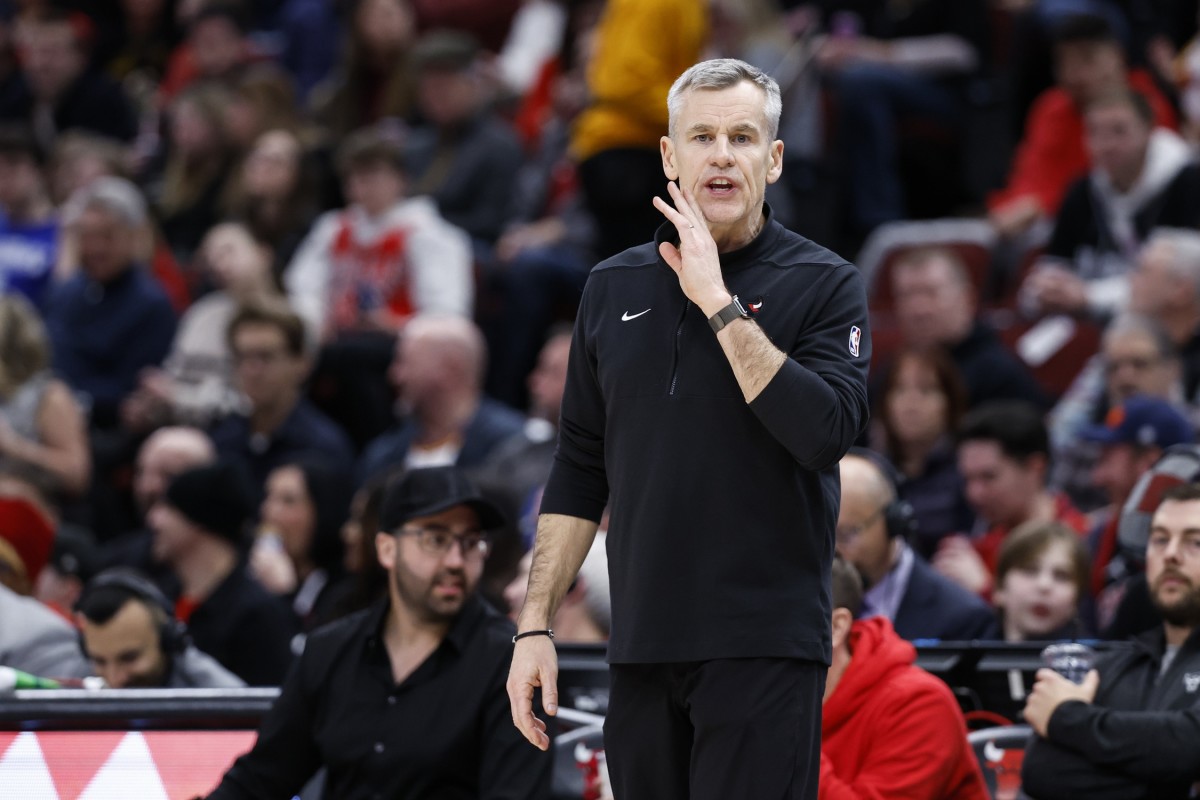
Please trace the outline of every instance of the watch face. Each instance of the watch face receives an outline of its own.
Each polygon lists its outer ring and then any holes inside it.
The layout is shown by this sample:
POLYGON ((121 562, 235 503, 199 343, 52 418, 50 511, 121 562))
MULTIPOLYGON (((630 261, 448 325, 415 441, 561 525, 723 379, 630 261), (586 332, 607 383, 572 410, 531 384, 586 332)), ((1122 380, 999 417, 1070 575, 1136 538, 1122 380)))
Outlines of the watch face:
POLYGON ((742 304, 736 294, 732 298, 732 304, 737 310, 739 316, 749 318, 750 314, 742 304))

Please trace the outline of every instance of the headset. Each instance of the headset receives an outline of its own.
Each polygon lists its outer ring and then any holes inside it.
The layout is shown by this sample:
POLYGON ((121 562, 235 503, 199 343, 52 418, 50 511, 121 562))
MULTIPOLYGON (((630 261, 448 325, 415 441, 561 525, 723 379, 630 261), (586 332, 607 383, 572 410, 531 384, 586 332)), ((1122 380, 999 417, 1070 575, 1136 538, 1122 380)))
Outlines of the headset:
MULTIPOLYGON (((131 599, 141 600, 161 610, 165 616, 165 621, 158 627, 160 646, 170 662, 174 657, 183 653, 191 644, 186 625, 175 617, 173 604, 160 589, 148 579, 128 568, 118 567, 105 570, 89 581, 75 606, 75 611, 80 611, 88 597, 98 590, 104 588, 116 588, 129 595, 131 599)), ((79 640, 81 650, 86 658, 87 653, 81 632, 79 640)))
POLYGON ((898 488, 904 481, 904 477, 889 460, 880 454, 867 448, 855 446, 850 448, 847 454, 861 458, 872 464, 881 474, 885 480, 892 488, 894 499, 885 506, 881 512, 889 540, 900 538, 908 540, 916 534, 919 524, 912 506, 908 501, 899 497, 898 488))

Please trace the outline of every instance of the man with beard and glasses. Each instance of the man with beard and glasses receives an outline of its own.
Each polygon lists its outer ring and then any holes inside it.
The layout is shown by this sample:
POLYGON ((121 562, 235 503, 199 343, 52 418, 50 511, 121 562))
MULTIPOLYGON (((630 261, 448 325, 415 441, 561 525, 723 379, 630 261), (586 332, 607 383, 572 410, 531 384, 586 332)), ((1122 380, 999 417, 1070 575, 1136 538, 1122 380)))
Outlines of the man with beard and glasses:
POLYGON ((327 769, 324 796, 342 798, 538 798, 549 797, 551 754, 525 746, 523 736, 512 726, 505 683, 515 627, 475 593, 491 543, 486 532, 502 526, 502 516, 455 467, 415 469, 393 479, 385 489, 375 541, 378 560, 387 572, 388 595, 369 608, 317 630, 308 637, 305 652, 292 669, 275 704, 262 723, 254 748, 235 762, 209 800, 292 798, 322 765, 327 769))
POLYGON ((1190 797, 1191 788, 1200 778, 1200 624, 1200 484, 1184 484, 1167 490, 1154 514, 1146 550, 1146 576, 1154 605, 1162 617, 1162 627, 1133 639, 1131 648, 1113 651, 1078 685, 1048 669, 1040 670, 1023 714, 1037 734, 1027 751, 1022 770, 1023 791, 1036 800, 1073 797, 1171 800, 1190 797))

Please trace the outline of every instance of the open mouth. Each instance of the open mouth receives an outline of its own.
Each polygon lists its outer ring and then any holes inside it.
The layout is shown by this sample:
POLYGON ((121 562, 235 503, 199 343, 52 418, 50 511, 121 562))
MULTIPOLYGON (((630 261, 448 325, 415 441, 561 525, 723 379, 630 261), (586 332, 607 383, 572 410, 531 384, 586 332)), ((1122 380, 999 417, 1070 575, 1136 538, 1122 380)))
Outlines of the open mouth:
POLYGON ((729 194, 733 192, 736 188, 732 181, 721 178, 715 178, 706 183, 706 188, 712 193, 719 195, 729 194))

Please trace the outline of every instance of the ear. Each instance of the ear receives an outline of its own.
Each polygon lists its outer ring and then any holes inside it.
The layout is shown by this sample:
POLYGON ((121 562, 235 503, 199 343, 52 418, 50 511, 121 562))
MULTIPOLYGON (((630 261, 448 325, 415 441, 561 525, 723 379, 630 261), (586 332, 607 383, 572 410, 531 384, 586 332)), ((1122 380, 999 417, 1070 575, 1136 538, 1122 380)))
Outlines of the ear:
POLYGON ((775 183, 781 177, 783 166, 783 159, 784 142, 781 140, 774 140, 770 146, 770 166, 767 172, 766 181, 769 185, 775 183))
POLYGON ((375 546, 377 558, 380 565, 389 571, 394 568, 396 561, 396 550, 398 542, 395 536, 389 533, 383 532, 377 532, 375 536, 375 546))
POLYGON ((842 647, 846 642, 854 620, 853 615, 848 608, 838 607, 832 613, 832 648, 836 650, 842 647))
POLYGON ((668 180, 678 180, 679 176, 675 158, 674 141, 668 136, 662 136, 660 139, 660 150, 664 173, 668 180))

